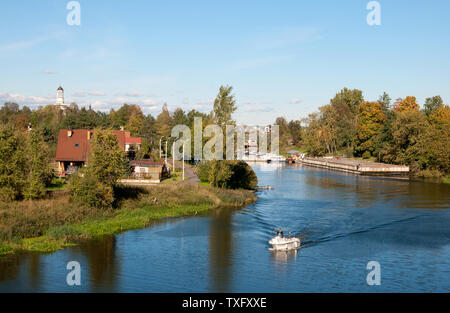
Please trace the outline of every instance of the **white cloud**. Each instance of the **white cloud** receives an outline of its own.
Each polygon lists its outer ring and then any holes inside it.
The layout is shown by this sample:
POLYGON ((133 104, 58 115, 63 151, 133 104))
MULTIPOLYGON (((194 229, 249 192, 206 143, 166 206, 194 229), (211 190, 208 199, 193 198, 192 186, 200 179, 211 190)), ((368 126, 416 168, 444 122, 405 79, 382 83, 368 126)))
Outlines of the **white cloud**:
POLYGON ((155 105, 150 105, 152 106, 143 106, 142 108, 143 112, 147 113, 148 112, 154 112, 159 110, 160 109, 159 106, 155 105))
POLYGON ((298 98, 296 98, 291 100, 290 99, 289 104, 298 104, 302 103, 302 100, 298 98))
POLYGON ((129 100, 131 99, 124 97, 117 97, 113 99, 112 98, 112 102, 117 104, 121 104, 127 103, 131 102, 129 100))
POLYGON ((132 92, 128 92, 123 95, 126 97, 143 97, 144 95, 144 94, 134 91, 132 92))
POLYGON ((99 91, 94 91, 92 92, 88 92, 88 95, 93 96, 106 96, 106 93, 99 91))
POLYGON ((273 107, 258 105, 251 105, 253 106, 249 106, 246 108, 246 112, 255 112, 253 113, 260 112, 270 112, 274 110, 273 107))
POLYGON ((144 105, 149 106, 150 104, 150 106, 158 104, 157 103, 157 101, 151 98, 148 98, 144 99, 141 103, 144 105))
POLYGON ((109 109, 111 106, 111 104, 103 101, 97 101, 99 100, 95 101, 91 103, 88 103, 92 106, 91 107, 98 109, 109 109))
POLYGON ((37 96, 27 96, 20 94, 12 94, 4 92, 0 92, 0 100, 6 102, 15 102, 22 105, 45 105, 52 104, 55 102, 55 98, 49 96, 45 97, 37 96))
POLYGON ((86 95, 87 94, 83 91, 78 91, 74 93, 73 96, 74 97, 85 97, 86 95))

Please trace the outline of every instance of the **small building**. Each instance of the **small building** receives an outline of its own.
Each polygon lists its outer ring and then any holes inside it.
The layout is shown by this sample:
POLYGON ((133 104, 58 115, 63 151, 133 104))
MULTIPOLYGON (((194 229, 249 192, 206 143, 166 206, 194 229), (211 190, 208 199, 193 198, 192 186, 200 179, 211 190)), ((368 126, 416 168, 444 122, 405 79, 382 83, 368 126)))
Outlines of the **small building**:
MULTIPOLYGON (((85 166, 88 161, 89 155, 91 151, 91 141, 94 135, 94 130, 78 129, 73 130, 69 129, 62 129, 59 133, 55 160, 58 166, 58 171, 60 174, 71 174, 78 171, 79 168, 85 166)), ((132 153, 140 149, 142 142, 142 138, 131 137, 129 132, 121 130, 113 130, 114 133, 121 148, 130 155, 132 153)))
POLYGON ((157 162, 150 160, 132 160, 130 163, 132 170, 131 174, 131 178, 138 179, 155 181, 159 182, 169 176, 169 171, 166 165, 163 161, 157 162))

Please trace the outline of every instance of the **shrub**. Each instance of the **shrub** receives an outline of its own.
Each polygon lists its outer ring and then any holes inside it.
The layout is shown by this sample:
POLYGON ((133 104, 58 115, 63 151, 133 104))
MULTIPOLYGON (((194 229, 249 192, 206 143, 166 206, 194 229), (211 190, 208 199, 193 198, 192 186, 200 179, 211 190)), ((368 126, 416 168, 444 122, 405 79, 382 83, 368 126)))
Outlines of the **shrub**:
POLYGON ((234 189, 247 189, 251 190, 256 189, 258 182, 257 176, 253 170, 248 164, 243 161, 232 161, 231 166, 232 174, 228 182, 229 188, 234 189))
POLYGON ((196 170, 197 175, 201 182, 205 182, 209 183, 209 162, 205 161, 201 161, 197 166, 197 172, 196 170))
POLYGON ((365 159, 369 159, 371 156, 371 155, 370 151, 365 151, 362 156, 364 160, 365 159))
POLYGON ((111 207, 114 201, 114 194, 113 187, 100 183, 95 177, 88 173, 82 176, 75 175, 70 179, 69 186, 70 193, 73 199, 78 202, 94 208, 106 208, 111 207))
POLYGON ((248 164, 243 161, 226 161, 224 160, 220 161, 215 160, 211 161, 204 161, 199 164, 197 168, 197 174, 201 182, 206 182, 215 187, 230 189, 247 189, 252 190, 256 188, 258 182, 257 177, 252 168, 248 164))

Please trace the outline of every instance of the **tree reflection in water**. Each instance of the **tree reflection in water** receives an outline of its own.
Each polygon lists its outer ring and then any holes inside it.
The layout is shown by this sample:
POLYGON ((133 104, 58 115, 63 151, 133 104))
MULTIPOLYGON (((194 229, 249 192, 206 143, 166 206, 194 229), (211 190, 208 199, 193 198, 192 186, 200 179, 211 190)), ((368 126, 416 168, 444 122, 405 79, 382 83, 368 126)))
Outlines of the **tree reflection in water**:
POLYGON ((117 277, 120 276, 120 265, 118 261, 118 257, 116 254, 116 240, 115 236, 103 238, 102 240, 96 240, 88 243, 81 250, 85 257, 89 265, 89 273, 90 283, 92 287, 92 291, 112 292, 116 291, 117 285, 117 277))
POLYGON ((232 233, 232 211, 229 209, 221 209, 214 212, 214 218, 211 219, 210 226, 210 250, 209 254, 210 276, 210 287, 212 292, 226 292, 231 290, 230 281, 231 283, 232 261, 233 238, 232 233))

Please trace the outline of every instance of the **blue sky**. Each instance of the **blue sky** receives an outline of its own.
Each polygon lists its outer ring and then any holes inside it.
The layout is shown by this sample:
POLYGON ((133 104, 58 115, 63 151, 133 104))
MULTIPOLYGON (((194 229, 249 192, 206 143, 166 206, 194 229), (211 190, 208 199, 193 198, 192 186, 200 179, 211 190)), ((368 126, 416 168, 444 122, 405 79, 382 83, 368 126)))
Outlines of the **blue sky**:
POLYGON ((74 101, 82 106, 91 104, 94 109, 105 110, 118 107, 124 102, 140 104, 146 113, 157 114, 165 101, 173 111, 176 107, 209 111, 220 84, 233 85, 239 108, 235 115, 236 120, 242 123, 262 124, 272 122, 278 115, 294 120, 304 117, 326 103, 343 87, 362 89, 367 100, 376 100, 385 90, 394 98, 416 96, 421 105, 426 97, 441 95, 446 103, 450 103, 450 1, 381 0, 381 26, 369 26, 366 22, 368 0, 319 0, 273 1, 255 0, 227 1, 125 1, 81 0, 81 26, 69 26, 66 22, 66 0, 5 0, 0 3, 0 104, 10 99, 29 106, 54 103, 56 88, 62 83, 66 94, 66 102, 74 101))

